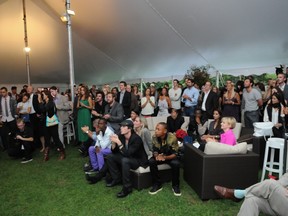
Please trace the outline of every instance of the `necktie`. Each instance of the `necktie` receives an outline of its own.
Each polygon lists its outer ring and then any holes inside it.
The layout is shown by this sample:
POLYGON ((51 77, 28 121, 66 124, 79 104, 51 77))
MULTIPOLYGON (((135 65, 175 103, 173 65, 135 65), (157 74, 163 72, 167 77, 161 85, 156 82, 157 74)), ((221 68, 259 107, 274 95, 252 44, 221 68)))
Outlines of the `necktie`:
POLYGON ((9 116, 8 111, 8 110, 7 97, 6 99, 5 97, 5 113, 7 118, 9 116))

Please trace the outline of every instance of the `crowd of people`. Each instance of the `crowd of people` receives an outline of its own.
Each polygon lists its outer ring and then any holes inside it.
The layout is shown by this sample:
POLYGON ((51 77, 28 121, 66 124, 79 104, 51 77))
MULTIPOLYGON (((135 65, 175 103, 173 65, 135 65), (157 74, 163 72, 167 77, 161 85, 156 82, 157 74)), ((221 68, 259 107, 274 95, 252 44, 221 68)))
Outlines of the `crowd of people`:
POLYGON ((274 123, 273 131, 275 136, 282 137, 287 112, 286 103, 288 99, 288 88, 285 74, 277 73, 277 80, 269 80, 267 87, 260 83, 254 83, 253 77, 249 76, 243 81, 239 81, 235 84, 228 79, 224 88, 220 90, 212 85, 209 80, 201 87, 191 78, 186 78, 183 87, 177 79, 173 80, 171 89, 168 84, 162 88, 156 89, 154 82, 141 93, 136 85, 131 86, 124 81, 119 82, 119 86, 111 89, 109 85, 103 85, 102 89, 97 89, 94 84, 90 90, 85 84, 80 84, 77 89, 76 94, 72 96, 69 91, 60 95, 58 87, 53 86, 48 89, 34 90, 33 86, 24 86, 18 95, 17 88, 12 87, 10 93, 6 87, 1 87, 1 137, 3 148, 10 156, 22 158, 22 164, 32 161, 33 151, 37 145, 43 153, 43 160, 48 162, 51 148, 56 148, 60 155, 59 160, 66 159, 63 129, 67 123, 73 121, 76 129, 75 145, 79 145, 79 151, 84 155, 89 156, 89 161, 84 167, 86 179, 90 183, 96 183, 106 176, 107 188, 122 183, 122 189, 116 196, 120 198, 125 197, 132 192, 130 169, 136 169, 140 166, 149 167, 153 182, 150 194, 155 194, 162 189, 157 164, 168 163, 172 169, 172 188, 174 195, 180 196, 179 169, 180 171, 179 150, 177 131, 183 130, 184 116, 188 116, 190 120, 188 127, 184 128, 189 136, 200 143, 200 149, 204 150, 206 142, 215 141, 228 145, 236 145, 236 140, 232 130, 237 122, 241 122, 247 128, 253 128, 253 122, 269 121, 274 123), (153 137, 147 127, 146 119, 153 116, 167 117, 167 121, 157 123, 153 137), (74 104, 70 101, 73 96, 74 104))

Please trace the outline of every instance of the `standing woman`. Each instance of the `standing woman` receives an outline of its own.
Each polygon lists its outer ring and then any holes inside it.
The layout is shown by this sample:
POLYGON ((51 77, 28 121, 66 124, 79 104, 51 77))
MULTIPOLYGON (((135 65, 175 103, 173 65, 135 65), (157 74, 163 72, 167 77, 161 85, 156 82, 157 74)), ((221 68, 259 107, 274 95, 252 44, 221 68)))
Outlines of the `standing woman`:
MULTIPOLYGON (((55 124, 51 125, 52 126, 47 125, 47 121, 46 119, 46 124, 44 136, 45 140, 45 142, 44 161, 48 161, 49 159, 49 154, 51 143, 51 136, 57 148, 57 151, 61 152, 60 153, 59 161, 65 159, 65 151, 62 143, 59 138, 58 129, 58 125, 59 121, 55 121, 55 124)), ((43 90, 42 93, 42 98, 38 96, 39 105, 41 110, 45 117, 45 119, 52 118, 54 117, 52 116, 56 116, 56 108, 52 95, 51 95, 49 90, 43 90)))
POLYGON ((135 84, 133 87, 132 93, 133 91, 133 93, 136 97, 139 102, 141 98, 141 93, 140 93, 137 85, 135 84))
POLYGON ((151 91, 150 88, 148 88, 145 90, 145 94, 144 97, 141 98, 141 106, 142 110, 141 113, 143 116, 150 117, 154 112, 155 104, 155 100, 154 96, 150 96, 151 91))
POLYGON ((92 130, 91 119, 91 111, 93 108, 92 98, 89 95, 89 91, 87 86, 82 86, 80 90, 79 99, 77 105, 78 112, 77 119, 78 137, 78 141, 82 144, 89 139, 88 135, 84 133, 83 132, 81 129, 82 127, 87 126, 89 127, 89 130, 92 130))
POLYGON ((239 94, 238 93, 234 91, 234 84, 232 83, 228 83, 226 87, 227 89, 226 93, 223 96, 223 101, 222 99, 223 105, 223 109, 222 111, 223 117, 234 117, 238 123, 239 121, 240 123, 240 103, 241 103, 239 94))
POLYGON ((171 101, 169 97, 167 88, 165 87, 163 87, 160 94, 158 102, 159 111, 157 115, 158 116, 169 116, 169 111, 167 110, 171 108, 171 101))
POLYGON ((22 102, 19 102, 17 105, 16 113, 18 114, 20 118, 22 118, 26 125, 28 124, 26 123, 30 123, 29 115, 31 111, 31 107, 29 101, 28 101, 30 97, 29 94, 25 93, 22 98, 22 102))
POLYGON ((285 106, 281 101, 282 97, 281 94, 277 93, 274 93, 272 96, 271 101, 269 101, 266 107, 265 106, 263 121, 266 122, 271 122, 275 125, 272 128, 274 136, 282 138, 283 136, 283 128, 284 130, 283 124, 286 123, 282 120, 285 116, 284 112, 285 106))

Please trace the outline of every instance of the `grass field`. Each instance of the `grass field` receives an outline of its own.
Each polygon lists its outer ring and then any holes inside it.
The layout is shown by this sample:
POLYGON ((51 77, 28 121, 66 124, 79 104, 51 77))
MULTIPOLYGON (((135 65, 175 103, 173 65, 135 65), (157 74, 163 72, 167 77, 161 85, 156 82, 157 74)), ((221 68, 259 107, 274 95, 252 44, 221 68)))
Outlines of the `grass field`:
POLYGON ((116 194, 121 190, 121 186, 110 188, 105 187, 105 182, 103 181, 93 185, 89 185, 86 181, 82 168, 84 163, 87 162, 88 158, 82 158, 75 147, 69 145, 67 148, 67 158, 63 161, 57 161, 58 153, 52 150, 50 159, 47 163, 42 161, 42 153, 34 152, 34 160, 27 164, 21 164, 19 160, 14 160, 8 157, 6 152, 0 152, 0 215, 3 216, 9 215, 14 216, 31 215, 40 216, 77 215, 81 216, 100 215, 115 215, 120 216, 124 215, 151 216, 162 216, 195 215, 199 216, 206 215, 236 215, 240 207, 241 203, 237 203, 227 200, 217 200, 201 201, 196 194, 187 183, 183 180, 181 171, 180 187, 182 194, 181 198, 174 196, 171 189, 171 183, 165 183, 162 191, 155 195, 148 194, 148 188, 140 191, 134 190, 132 194, 125 198, 121 199, 116 198, 116 194))

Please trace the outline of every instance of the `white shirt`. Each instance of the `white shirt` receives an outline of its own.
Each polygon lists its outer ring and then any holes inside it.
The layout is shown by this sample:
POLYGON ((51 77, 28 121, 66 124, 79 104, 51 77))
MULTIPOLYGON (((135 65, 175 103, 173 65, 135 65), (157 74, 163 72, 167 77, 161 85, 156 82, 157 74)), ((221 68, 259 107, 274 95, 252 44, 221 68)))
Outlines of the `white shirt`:
MULTIPOLYGON (((278 120, 279 112, 280 110, 272 108, 271 119, 271 121, 274 125, 280 122, 278 120)), ((264 113, 263 122, 269 122, 269 118, 267 108, 268 104, 265 108, 264 113)), ((281 107, 282 109, 282 104, 281 107)), ((284 114, 283 117, 285 116, 284 114)), ((281 116, 282 118, 282 115, 281 116)))
MULTIPOLYGON (((141 114, 144 115, 150 115, 154 113, 154 107, 150 104, 152 103, 148 102, 145 107, 142 108, 141 114)), ((148 98, 144 97, 141 100, 141 106, 146 103, 147 99, 148 98)), ((154 96, 151 96, 150 99, 152 102, 153 103, 155 104, 155 100, 154 96)))
POLYGON ((206 111, 206 106, 205 108, 206 101, 211 90, 209 90, 206 94, 204 91, 204 96, 201 109, 204 111, 206 111))
POLYGON ((8 95, 7 94, 6 98, 4 97, 3 96, 1 101, 2 111, 2 122, 10 122, 14 120, 14 117, 13 119, 12 114, 10 108, 10 96, 8 95), (8 113, 8 117, 7 115, 5 105, 5 98, 7 100, 6 104, 7 102, 8 113))
POLYGON ((126 90, 120 92, 119 104, 120 103, 121 105, 124 97, 125 91, 126 90))
POLYGON ((97 136, 96 133, 97 132, 93 132, 92 138, 95 142, 96 140, 95 147, 97 147, 97 146, 101 148, 101 149, 110 148, 111 148, 111 143, 110 136, 115 133, 114 132, 111 128, 107 126, 104 135, 102 131, 101 130, 97 136))
POLYGON ((181 108, 181 95, 182 91, 181 88, 177 88, 176 91, 174 88, 170 88, 168 93, 171 100, 171 107, 178 110, 179 109, 181 108))
POLYGON ((24 102, 26 103, 20 102, 17 104, 17 108, 18 108, 22 107, 21 108, 19 111, 20 114, 23 114, 28 113, 28 109, 30 106, 29 107, 30 103, 29 105, 29 99, 28 101, 24 102))
POLYGON ((33 97, 34 93, 31 93, 30 97, 28 101, 29 101, 29 105, 31 108, 30 114, 32 114, 36 113, 33 106, 33 97))

